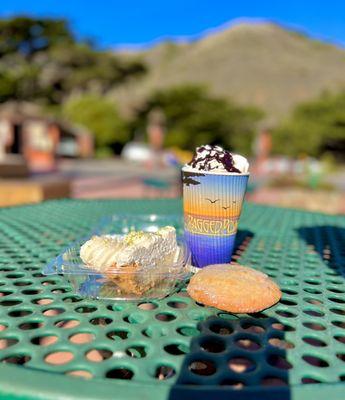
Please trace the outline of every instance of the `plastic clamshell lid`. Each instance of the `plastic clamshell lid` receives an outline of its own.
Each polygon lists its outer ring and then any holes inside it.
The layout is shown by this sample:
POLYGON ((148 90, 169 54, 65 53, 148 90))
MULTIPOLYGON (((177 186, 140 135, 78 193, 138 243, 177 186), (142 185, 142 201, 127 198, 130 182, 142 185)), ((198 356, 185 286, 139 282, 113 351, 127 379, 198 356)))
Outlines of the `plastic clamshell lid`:
MULTIPOLYGON (((86 266, 80 258, 80 248, 82 245, 88 238, 74 243, 55 258, 52 260, 43 268, 42 273, 46 275, 67 274, 78 274, 99 275, 100 272, 92 269, 92 266, 86 266)), ((189 272, 189 269, 191 257, 190 252, 183 240, 177 239, 178 247, 174 260, 163 272, 159 267, 158 271, 150 270, 149 274, 162 274, 167 275, 171 274, 175 275, 180 273, 189 272)), ((114 274, 126 274, 127 272, 123 270, 123 273, 120 268, 114 271, 114 274)), ((139 269, 137 273, 142 273, 143 271, 139 269)))

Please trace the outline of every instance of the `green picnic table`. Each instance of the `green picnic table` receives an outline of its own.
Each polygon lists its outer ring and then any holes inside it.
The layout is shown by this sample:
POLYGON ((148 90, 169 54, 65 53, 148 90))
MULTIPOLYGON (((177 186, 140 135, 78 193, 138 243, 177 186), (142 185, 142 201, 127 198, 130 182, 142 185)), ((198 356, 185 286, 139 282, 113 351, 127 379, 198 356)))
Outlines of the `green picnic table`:
POLYGON ((235 315, 201 305, 189 298, 184 289, 162 300, 143 303, 88 300, 80 298, 62 276, 43 276, 42 267, 72 241, 86 235, 105 215, 131 213, 175 214, 181 212, 181 201, 173 200, 114 200, 96 201, 62 200, 0 210, 0 398, 7 399, 180 399, 258 399, 343 400, 345 396, 345 217, 249 204, 245 205, 239 226, 234 261, 263 271, 279 283, 284 296, 277 305, 260 313, 249 315, 235 315), (90 357, 95 351, 98 357, 90 357))

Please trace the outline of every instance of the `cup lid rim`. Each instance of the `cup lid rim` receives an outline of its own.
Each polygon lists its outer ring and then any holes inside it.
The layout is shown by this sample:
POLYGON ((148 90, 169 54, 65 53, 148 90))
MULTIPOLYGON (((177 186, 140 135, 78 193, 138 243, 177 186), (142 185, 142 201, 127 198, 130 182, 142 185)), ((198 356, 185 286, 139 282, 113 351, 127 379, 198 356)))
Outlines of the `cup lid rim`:
POLYGON ((198 174, 209 175, 213 175, 232 176, 250 176, 250 172, 244 173, 229 172, 225 173, 221 171, 202 171, 189 168, 184 166, 182 169, 183 172, 189 172, 198 174))

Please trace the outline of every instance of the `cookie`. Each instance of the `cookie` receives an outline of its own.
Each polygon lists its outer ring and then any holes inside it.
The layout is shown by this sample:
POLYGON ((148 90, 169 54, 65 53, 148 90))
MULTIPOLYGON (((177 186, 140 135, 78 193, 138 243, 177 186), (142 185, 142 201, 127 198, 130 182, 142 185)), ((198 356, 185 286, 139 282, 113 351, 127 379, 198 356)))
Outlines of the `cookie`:
POLYGON ((270 279, 266 274, 248 267, 238 265, 226 264, 209 265, 203 268, 192 277, 187 288, 188 294, 196 301, 206 305, 215 307, 233 313, 251 313, 261 311, 273 305, 279 301, 281 297, 281 292, 277 284, 270 279))

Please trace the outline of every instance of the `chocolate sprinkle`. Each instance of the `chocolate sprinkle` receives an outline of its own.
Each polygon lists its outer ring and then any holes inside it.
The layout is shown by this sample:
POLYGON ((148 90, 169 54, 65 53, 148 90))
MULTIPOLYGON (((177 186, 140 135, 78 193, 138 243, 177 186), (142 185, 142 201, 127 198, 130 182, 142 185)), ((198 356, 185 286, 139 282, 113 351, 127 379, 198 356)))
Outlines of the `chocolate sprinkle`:
POLYGON ((219 146, 205 145, 207 146, 201 146, 196 149, 196 153, 193 158, 188 165, 199 170, 207 171, 211 171, 217 169, 217 167, 211 167, 211 162, 215 160, 223 165, 224 169, 228 172, 237 173, 241 173, 241 171, 234 167, 234 163, 232 155, 230 152, 223 149, 219 146), (209 152, 205 157, 201 157, 200 154, 205 151, 209 152))

